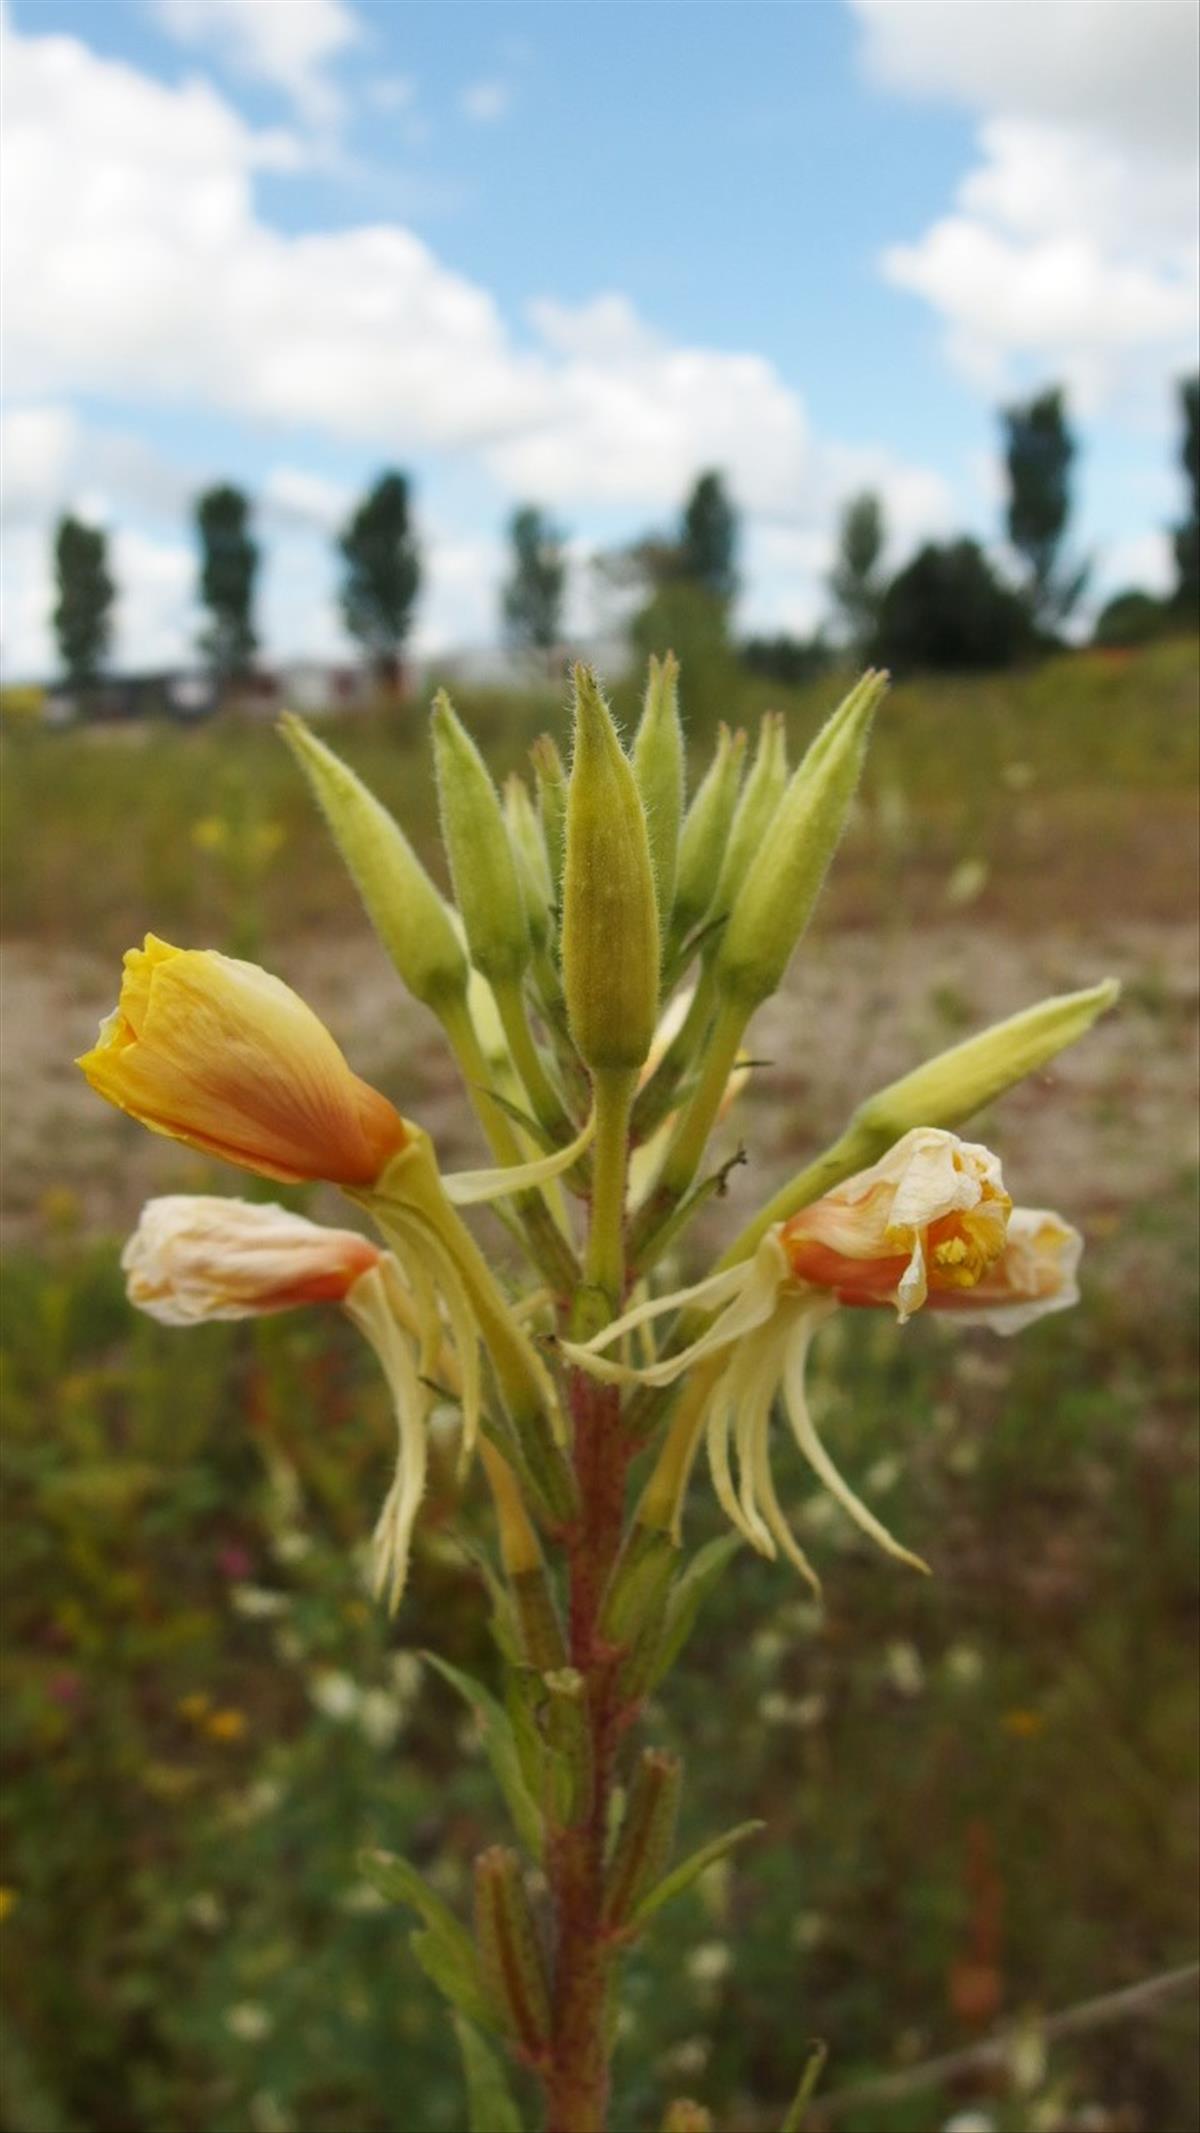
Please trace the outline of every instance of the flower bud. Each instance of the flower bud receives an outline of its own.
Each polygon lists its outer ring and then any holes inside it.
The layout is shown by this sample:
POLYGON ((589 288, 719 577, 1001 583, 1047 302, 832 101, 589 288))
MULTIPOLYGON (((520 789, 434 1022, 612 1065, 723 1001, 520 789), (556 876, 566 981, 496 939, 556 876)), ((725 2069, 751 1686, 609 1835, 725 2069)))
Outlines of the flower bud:
POLYGON ((304 773, 381 942, 410 992, 431 1008, 462 995, 467 982, 468 962, 447 906, 394 819, 353 772, 293 714, 285 714, 279 727, 304 773))
POLYGON ((738 796, 746 738, 741 728, 732 735, 727 725, 721 724, 714 758, 689 807, 681 832, 671 935, 680 944, 706 918, 715 893, 738 796))
POLYGON ((1085 1034, 1099 1017, 1115 1003, 1121 987, 1110 978, 1093 987, 1047 999, 963 1041, 869 1098, 854 1115, 850 1131, 864 1130, 892 1141, 919 1124, 954 1127, 988 1104, 1021 1079, 1046 1065, 1056 1054, 1085 1034))
POLYGON ((482 1853, 475 1862, 475 1911, 476 1939, 485 1987, 507 2029, 526 2053, 535 2058, 544 2050, 551 2031, 550 2003, 544 1958, 515 1852, 495 1845, 482 1853))
POLYGON ((738 803, 724 852, 716 890, 707 915, 712 920, 726 917, 731 909, 737 892, 761 844, 781 800, 788 781, 785 725, 781 713, 769 712, 763 715, 755 757, 738 803))
POLYGON ((681 1766, 678 1758, 661 1751, 645 1750, 634 1773, 623 1819, 606 1880, 604 1916, 608 1927, 621 1927, 631 1918, 642 1900, 662 1877, 673 1847, 681 1781, 681 1766))
POLYGON ((561 892, 564 855, 567 794, 567 777, 559 750, 552 736, 544 734, 536 740, 530 751, 537 786, 540 818, 554 896, 556 901, 561 892))
POLYGON ((678 708, 678 662, 670 651, 661 663, 652 654, 642 714, 630 756, 645 814, 661 929, 664 933, 671 919, 684 795, 683 737, 678 708))
POLYGON ((457 716, 444 690, 435 699, 432 721, 434 753, 443 835, 472 963, 493 983, 519 978, 529 962, 530 938, 519 877, 498 794, 478 749, 457 716))
POLYGON ((790 782, 736 896, 714 965, 720 991, 750 1010, 775 990, 807 925, 846 820, 859 776, 874 712, 887 684, 884 675, 868 672, 843 702, 813 743, 790 782))
POLYGON ((581 665, 575 669, 576 715, 574 751, 568 798, 563 900, 562 958, 564 989, 571 1034, 581 1057, 592 1071, 636 1070, 649 1052, 657 1017, 659 978, 658 920, 645 816, 634 776, 593 675, 581 665))
POLYGON ((547 947, 553 930, 553 894, 545 844, 524 780, 516 772, 506 780, 504 790, 504 815, 521 885, 530 939, 535 952, 539 953, 547 947))
POLYGON ((169 1195, 147 1201, 120 1258, 131 1302, 162 1323, 174 1326, 271 1314, 301 1305, 325 1301, 341 1302, 362 1274, 378 1264, 381 1253, 367 1238, 355 1232, 323 1227, 279 1206, 215 1196, 169 1195))
POLYGON ((143 948, 126 952, 118 1007, 103 1021, 95 1046, 77 1061, 95 1091, 155 1131, 241 1167, 288 1183, 319 1179, 349 1187, 373 1187, 390 1161, 411 1141, 408 1127, 389 1101, 353 1073, 331 1035, 292 989, 257 966, 210 951, 183 951, 147 934, 143 948))

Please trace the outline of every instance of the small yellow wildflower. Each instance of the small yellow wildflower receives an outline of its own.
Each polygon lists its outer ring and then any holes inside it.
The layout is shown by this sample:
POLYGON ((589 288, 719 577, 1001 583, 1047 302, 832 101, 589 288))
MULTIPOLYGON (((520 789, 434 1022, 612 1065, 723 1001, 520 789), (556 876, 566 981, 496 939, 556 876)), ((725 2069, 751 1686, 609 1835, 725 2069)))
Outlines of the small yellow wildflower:
POLYGON ((246 1733, 248 1722, 244 1712, 234 1707, 223 1707, 213 1712, 204 1722, 204 1729, 210 1738, 225 1743, 240 1741, 246 1733))

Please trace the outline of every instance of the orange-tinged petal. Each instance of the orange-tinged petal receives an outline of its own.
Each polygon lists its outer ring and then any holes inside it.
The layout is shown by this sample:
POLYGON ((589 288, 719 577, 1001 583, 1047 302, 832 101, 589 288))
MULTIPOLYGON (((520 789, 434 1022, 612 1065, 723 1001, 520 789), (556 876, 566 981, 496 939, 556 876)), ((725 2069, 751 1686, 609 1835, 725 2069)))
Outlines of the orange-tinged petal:
POLYGON ((148 1201, 122 1255, 130 1301, 164 1324, 179 1325, 268 1314, 314 1302, 342 1302, 362 1275, 380 1263, 381 1253, 367 1238, 355 1232, 326 1228, 280 1207, 211 1196, 172 1195, 148 1201))
POLYGON ((372 1185, 409 1138, 401 1117, 387 1100, 353 1073, 327 1029, 292 989, 255 966, 211 951, 177 950, 149 935, 143 948, 127 953, 119 1007, 102 1023, 96 1046, 77 1062, 96 1091, 151 1129, 250 1170, 285 1181, 320 1179, 361 1187, 372 1185))
POLYGON ((905 1135, 877 1164, 845 1182, 782 1225, 779 1236, 797 1281, 832 1292, 840 1301, 853 1304, 893 1304, 905 1319, 934 1293, 973 1291, 1003 1252, 1011 1206, 996 1158, 982 1145, 966 1143, 940 1129, 922 1128, 905 1135))

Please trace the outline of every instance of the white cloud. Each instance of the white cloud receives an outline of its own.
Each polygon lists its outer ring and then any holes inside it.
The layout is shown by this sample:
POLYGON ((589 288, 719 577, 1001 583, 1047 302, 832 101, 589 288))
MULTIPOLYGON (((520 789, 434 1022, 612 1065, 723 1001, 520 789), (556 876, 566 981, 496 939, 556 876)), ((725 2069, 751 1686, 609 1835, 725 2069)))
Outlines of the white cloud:
POLYGON ((1158 597, 1164 597, 1173 591, 1177 582, 1177 572, 1170 536, 1160 531, 1148 531, 1115 545, 1102 556, 1098 577, 1101 598, 1132 587, 1145 590, 1158 597))
POLYGON ((1194 360, 1198 255, 1194 150, 1197 98, 1197 14, 1172 0, 971 0, 851 0, 865 28, 868 67, 885 85, 966 104, 982 113, 978 162, 959 186, 953 208, 913 242, 892 245, 883 256, 885 275, 925 298, 944 321, 950 358, 991 394, 1046 374, 1063 375, 1085 411, 1120 396, 1165 398, 1164 380, 1194 360))
POLYGON ((332 128, 343 115, 343 98, 330 76, 331 65, 362 40, 362 24, 346 0, 152 0, 152 13, 162 28, 183 44, 201 49, 227 64, 236 73, 270 85, 290 101, 302 119, 316 128, 332 128))
POLYGON ((64 494, 67 471, 77 446, 78 424, 70 408, 53 405, 31 405, 7 411, 0 420, 0 514, 5 525, 21 526, 41 519, 64 494))
POLYGON ((849 0, 864 25, 868 68, 881 83, 923 96, 941 95, 988 113, 1003 110, 1100 131, 1128 147, 1191 156, 1194 146, 1198 37, 1196 13, 1186 0, 849 0))
MULTIPOLYGON (((255 131, 206 83, 162 84, 67 37, 26 37, 5 35, 6 183, 0 196, 7 380, 13 398, 30 402, 16 434, 17 489, 46 523, 67 492, 179 517, 208 474, 169 466, 137 439, 77 424, 62 404, 76 396, 219 412, 256 425, 367 444, 381 458, 451 453, 513 497, 527 495, 596 524, 618 510, 666 519, 700 466, 720 466, 750 518, 806 531, 827 528, 846 490, 877 479, 898 522, 925 532, 944 515, 945 487, 918 467, 813 441, 802 401, 768 360, 751 353, 677 344, 648 326, 618 293, 573 308, 547 300, 531 306, 526 338, 515 336, 488 291, 444 263, 406 227, 384 223, 316 234, 286 234, 263 221, 253 197, 257 171, 294 161, 294 143, 255 131)), ((328 540, 348 505, 340 488, 306 470, 290 455, 261 489, 274 543, 286 534, 328 540)), ((456 600, 464 632, 495 612, 495 572, 482 578, 489 546, 455 540, 433 567, 423 630, 440 634, 456 600)), ((283 598, 270 602, 274 648, 285 649, 313 620, 301 595, 289 623, 283 598)))
POLYGON ((364 92, 368 102, 380 111, 392 113, 410 110, 416 99, 416 84, 411 78, 395 74, 373 78, 366 86, 364 92))
POLYGON ((197 569, 195 551, 184 541, 161 543, 133 529, 117 528, 112 539, 112 571, 117 590, 113 665, 118 671, 134 668, 153 670, 194 661, 197 619, 194 594, 197 569))
POLYGON ((461 91, 460 106, 466 117, 477 123, 494 123, 505 116, 511 104, 512 93, 508 84, 498 79, 485 79, 469 84, 461 91))
POLYGON ((290 466, 280 466, 269 473, 261 490, 262 508, 283 523, 330 535, 335 533, 346 523, 352 504, 352 496, 344 485, 290 466))

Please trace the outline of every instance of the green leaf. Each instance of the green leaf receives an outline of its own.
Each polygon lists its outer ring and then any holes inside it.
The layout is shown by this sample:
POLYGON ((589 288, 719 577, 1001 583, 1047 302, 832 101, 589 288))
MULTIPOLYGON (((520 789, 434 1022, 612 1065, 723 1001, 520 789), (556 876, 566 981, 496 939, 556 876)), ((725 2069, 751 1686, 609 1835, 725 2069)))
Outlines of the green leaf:
POLYGON ((814 2040, 795 2097, 781 2126, 780 2133, 802 2133, 807 2107, 815 2092, 828 2059, 828 2048, 822 2040, 814 2040))
POLYGON ((664 1906, 686 1890, 705 1871, 740 1843, 766 1826, 762 1820, 750 1820, 733 1828, 698 1849, 662 1880, 641 1902, 630 1921, 632 1928, 639 1929, 664 1906))
POLYGON ((425 1930, 412 1936, 410 1944, 420 1967, 451 2003, 487 2026, 497 2026, 480 1979, 473 1939, 446 1904, 409 1863, 397 1855, 382 1850, 370 1849, 359 1852, 358 1866, 365 1879, 389 1900, 405 1904, 422 1919, 425 1930))
POLYGON ((663 1634, 649 1686, 657 1685, 674 1664, 691 1635, 702 1607, 742 1544, 740 1534, 730 1533, 706 1544, 695 1555, 673 1590, 667 1611, 663 1634))
POLYGON ((500 2063, 469 2022, 460 2016, 455 2018, 454 2025, 462 2059, 467 2091, 469 2133, 523 2133, 520 2116, 511 2095, 500 2063))
POLYGON ((483 1547, 464 1536, 456 1536, 456 1545, 481 1579, 491 1604, 490 1631, 502 1658, 508 1665, 519 1666, 522 1662, 522 1648, 512 1600, 483 1547))
POLYGON ((518 1834, 534 1857, 540 1859, 543 1847, 541 1819, 535 1802, 526 1785, 511 1724, 501 1705, 482 1684, 430 1651, 425 1651, 422 1656, 457 1692, 471 1708, 480 1724, 486 1753, 504 1796, 518 1834))
POLYGON ((428 1978, 450 2003, 473 2022, 498 2032, 501 2024, 480 1983, 473 1950, 469 1970, 447 1950, 447 1946, 431 1931, 415 1932, 410 1938, 410 1946, 415 1959, 428 1978))
POLYGON ((400 1856, 381 1850, 363 1849, 358 1855, 359 1870, 367 1881, 389 1900, 406 1904, 422 1919, 424 1925, 451 1951, 475 1959, 471 1936, 442 1899, 410 1864, 400 1856))

